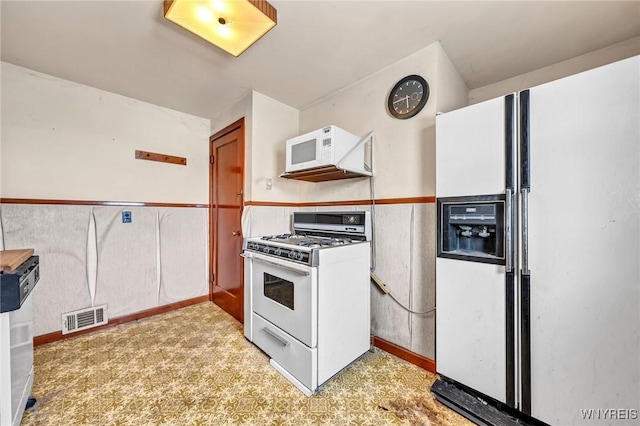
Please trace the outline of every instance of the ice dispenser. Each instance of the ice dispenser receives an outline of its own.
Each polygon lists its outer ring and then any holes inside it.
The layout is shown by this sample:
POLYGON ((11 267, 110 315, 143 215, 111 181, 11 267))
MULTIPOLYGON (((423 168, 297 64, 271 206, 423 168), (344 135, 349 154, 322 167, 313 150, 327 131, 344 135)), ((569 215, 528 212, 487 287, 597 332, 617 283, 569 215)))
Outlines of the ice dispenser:
POLYGON ((495 264, 505 264, 504 235, 504 195, 488 195, 486 196, 479 196, 444 198, 438 198, 438 257, 495 264))

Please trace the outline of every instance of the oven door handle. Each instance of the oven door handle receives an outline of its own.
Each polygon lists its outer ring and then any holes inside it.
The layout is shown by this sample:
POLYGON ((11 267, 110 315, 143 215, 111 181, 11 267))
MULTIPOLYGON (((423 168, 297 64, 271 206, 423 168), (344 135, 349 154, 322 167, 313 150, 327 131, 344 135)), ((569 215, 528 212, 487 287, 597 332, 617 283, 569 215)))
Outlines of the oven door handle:
POLYGON ((295 273, 301 275, 308 276, 311 274, 307 271, 303 271, 290 267, 274 262, 255 257, 247 254, 241 253, 240 256, 245 258, 264 263, 295 273))
POLYGON ((263 331, 270 336, 276 340, 281 344, 286 347, 287 346, 289 346, 290 342, 279 336, 273 331, 267 327, 263 327, 263 331))

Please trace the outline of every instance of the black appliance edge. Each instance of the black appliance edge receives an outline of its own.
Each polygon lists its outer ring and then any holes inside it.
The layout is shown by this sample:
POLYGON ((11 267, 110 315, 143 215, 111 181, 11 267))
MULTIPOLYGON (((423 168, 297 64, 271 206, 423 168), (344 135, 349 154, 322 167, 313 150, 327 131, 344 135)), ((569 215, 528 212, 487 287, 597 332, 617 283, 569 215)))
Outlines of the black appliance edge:
POLYGON ((506 402, 510 407, 515 407, 515 345, 515 276, 513 272, 507 272, 505 279, 505 302, 506 310, 505 315, 506 325, 505 329, 506 355, 506 402))
MULTIPOLYGON (((505 284, 505 304, 506 334, 505 338, 506 344, 506 402, 510 407, 515 407, 515 350, 516 346, 515 337, 515 277, 512 264, 509 268, 509 262, 507 262, 505 284)), ((505 141, 505 196, 507 204, 505 208, 505 222, 515 224, 513 207, 509 209, 509 205, 513 206, 513 192, 515 191, 515 136, 516 123, 515 112, 515 95, 511 94, 505 97, 505 103, 504 107, 505 121, 504 137, 505 141)), ((505 237, 515 241, 514 230, 512 226, 504 226, 505 237)), ((512 263, 514 258, 513 244, 505 249, 511 252, 506 252, 505 256, 511 259, 512 263)))
POLYGON ((531 318, 530 313, 530 276, 522 274, 521 277, 521 363, 521 376, 522 410, 527 414, 531 414, 531 326, 530 322, 531 318))
POLYGON ((445 377, 442 375, 440 379, 435 381, 431 388, 431 392, 435 395, 437 400, 464 417, 482 426, 550 426, 548 424, 533 418, 523 413, 477 391, 445 377))
POLYGON ((530 161, 530 113, 531 103, 529 90, 521 91, 519 96, 520 104, 519 112, 520 124, 519 128, 520 134, 520 162, 519 166, 521 179, 520 186, 523 199, 522 237, 523 263, 523 268, 520 272, 520 293, 521 313, 520 323, 521 375, 521 408, 524 413, 531 415, 531 323, 530 308, 531 304, 530 293, 531 277, 528 268, 528 200, 528 194, 531 190, 530 173, 531 166, 530 161))

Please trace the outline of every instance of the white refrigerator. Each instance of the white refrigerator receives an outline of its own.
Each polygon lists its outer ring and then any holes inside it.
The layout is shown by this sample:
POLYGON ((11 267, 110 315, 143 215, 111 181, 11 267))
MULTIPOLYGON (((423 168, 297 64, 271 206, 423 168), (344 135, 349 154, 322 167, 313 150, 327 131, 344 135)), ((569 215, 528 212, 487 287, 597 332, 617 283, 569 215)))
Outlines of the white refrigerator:
POLYGON ((520 92, 440 115, 436 122, 436 191, 438 210, 438 256, 436 262, 436 368, 440 378, 432 388, 438 399, 477 422, 492 424, 496 410, 538 425, 639 425, 640 421, 640 59, 637 56, 520 92))

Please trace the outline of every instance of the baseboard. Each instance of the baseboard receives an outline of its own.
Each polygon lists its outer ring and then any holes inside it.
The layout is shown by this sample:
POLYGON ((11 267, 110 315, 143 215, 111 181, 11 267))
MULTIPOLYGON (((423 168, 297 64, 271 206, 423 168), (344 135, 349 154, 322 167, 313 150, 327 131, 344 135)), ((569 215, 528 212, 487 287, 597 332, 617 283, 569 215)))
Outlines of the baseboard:
POLYGON ((408 350, 402 347, 373 335, 372 341, 373 345, 389 353, 407 361, 424 369, 435 374, 436 372, 436 365, 435 361, 421 355, 408 350))
POLYGON ((179 309, 185 307, 209 301, 209 295, 202 296, 149 309, 132 314, 110 319, 107 324, 69 334, 63 335, 61 331, 54 332, 34 337, 34 346, 37 346, 93 332, 129 322, 179 309))

